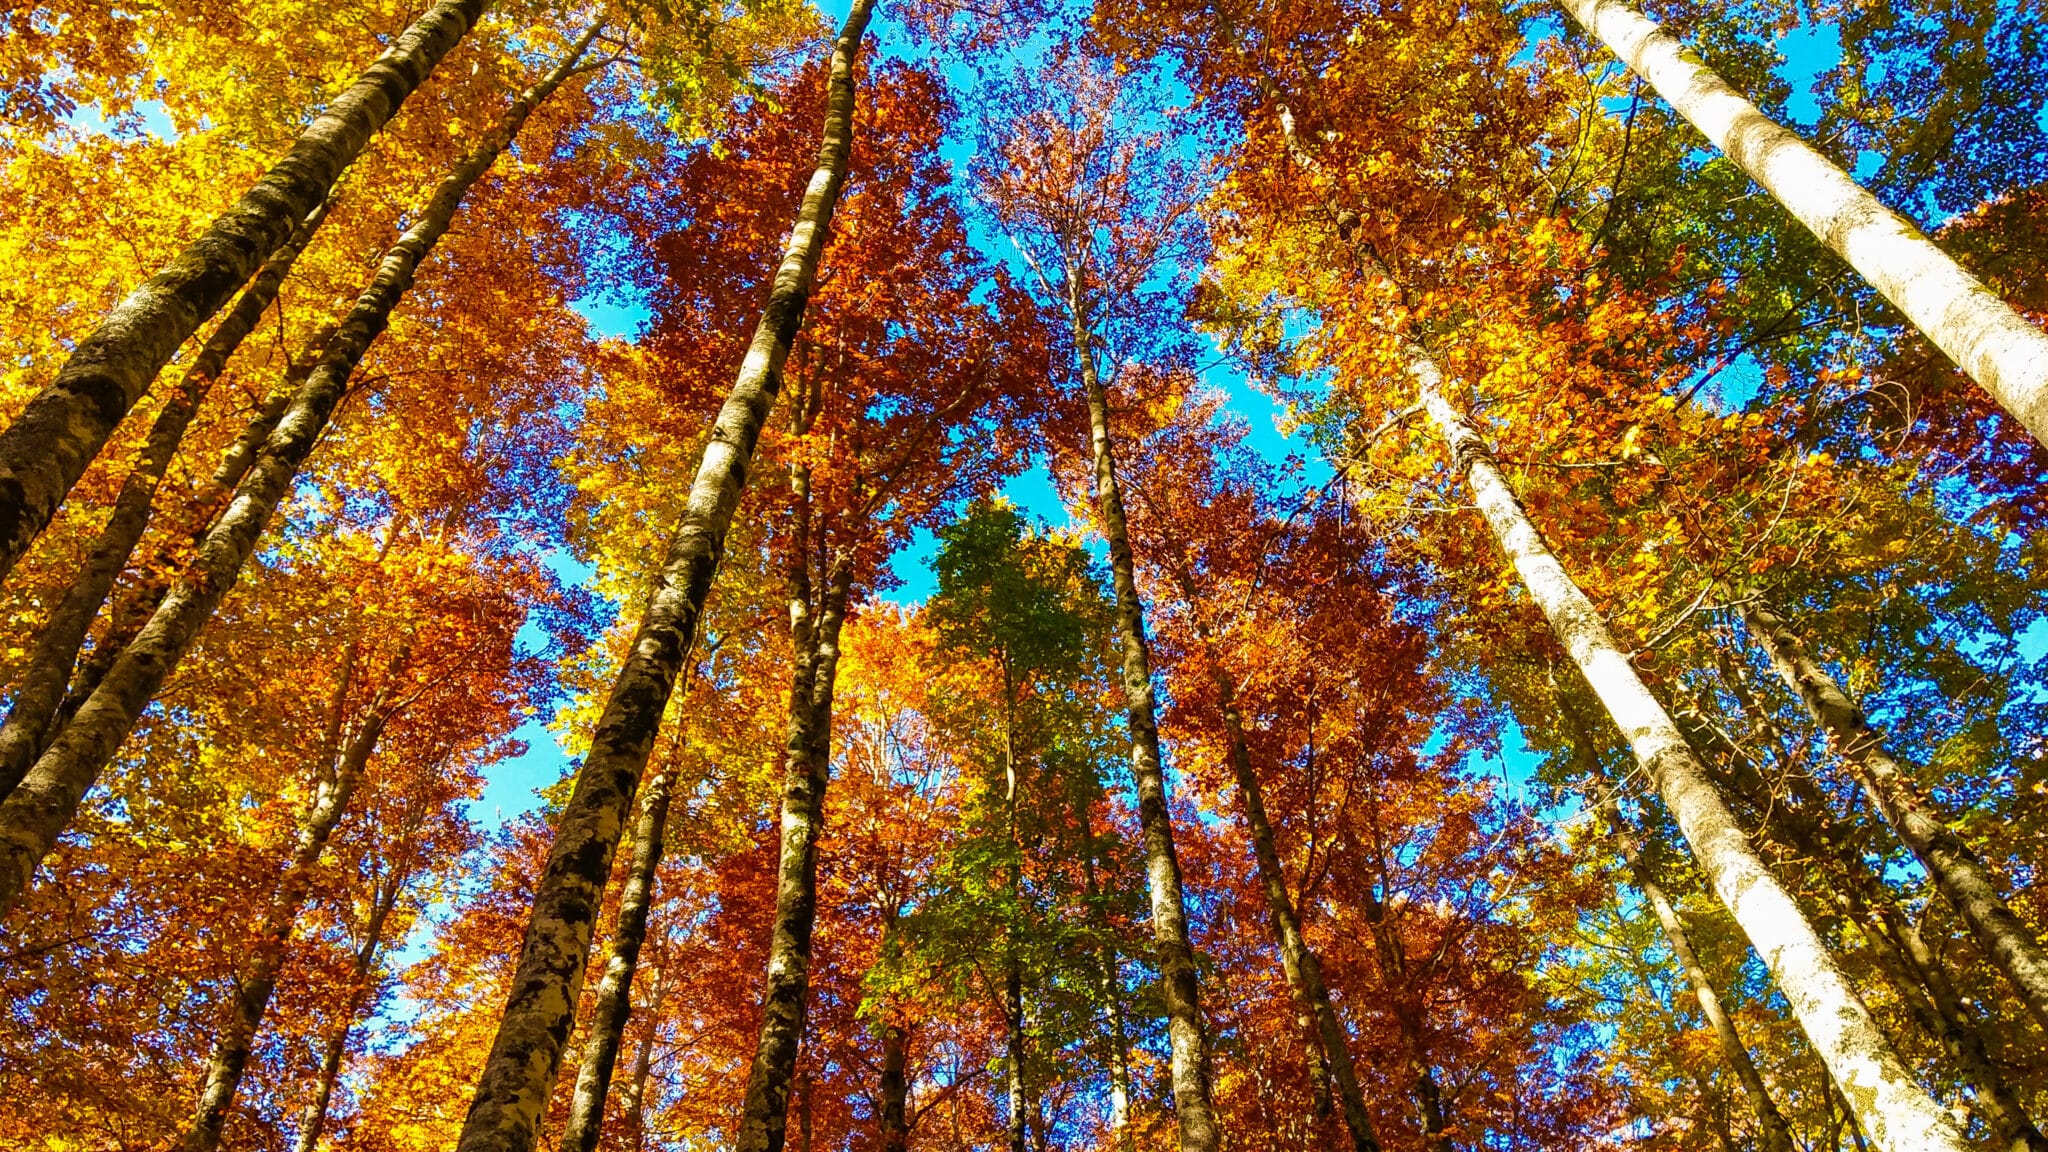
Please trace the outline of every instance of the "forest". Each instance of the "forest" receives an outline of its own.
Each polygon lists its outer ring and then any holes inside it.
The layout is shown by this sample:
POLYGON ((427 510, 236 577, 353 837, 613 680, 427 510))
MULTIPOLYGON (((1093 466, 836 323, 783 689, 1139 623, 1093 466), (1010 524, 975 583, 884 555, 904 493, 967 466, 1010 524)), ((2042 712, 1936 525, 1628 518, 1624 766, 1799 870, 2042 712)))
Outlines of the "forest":
POLYGON ((2037 0, 16 0, 0 12, 0 1150, 60 1152, 2048 1152, 2048 6, 2037 0))

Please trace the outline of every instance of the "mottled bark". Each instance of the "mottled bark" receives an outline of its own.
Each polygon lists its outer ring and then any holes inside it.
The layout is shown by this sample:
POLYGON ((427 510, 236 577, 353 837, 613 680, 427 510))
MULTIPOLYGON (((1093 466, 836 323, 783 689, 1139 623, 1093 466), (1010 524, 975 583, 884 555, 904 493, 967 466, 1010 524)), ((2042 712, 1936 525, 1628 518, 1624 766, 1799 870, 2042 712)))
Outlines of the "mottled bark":
POLYGON ((121 421, 145 393, 178 348, 238 290, 328 196, 337 178, 479 18, 488 0, 442 0, 417 20, 308 126, 284 157, 163 269, 120 302, 96 331, 83 339, 56 377, 0 436, 0 580, 9 573, 121 421))
MULTIPOLYGON (((294 1152, 316 1152, 343 1066, 354 1027, 372 991, 385 928, 410 877, 411 852, 401 850, 390 863, 390 871, 373 894, 371 908, 352 965, 350 994, 333 1033, 328 1039, 312 1094, 301 1113, 299 1128, 294 1140, 294 1152)), ((400 839, 405 844, 417 827, 416 820, 400 839)))
POLYGON ((1205 602, 1185 565, 1175 560, 1169 566, 1189 608, 1218 696, 1218 707, 1228 743, 1228 755, 1267 904, 1269 925, 1282 961, 1283 974, 1305 1020, 1311 1080, 1325 1079, 1337 1089, 1354 1152, 1377 1152, 1379 1146, 1351 1058, 1348 1034, 1337 1016, 1317 957, 1306 942, 1281 864, 1272 827, 1263 802, 1263 787, 1252 762, 1237 697, 1237 686, 1222 661, 1221 654, 1199 606, 1205 602))
POLYGON ((782 384, 782 366, 800 324, 846 169, 852 139, 856 61, 875 0, 855 0, 835 45, 820 153, 771 291, 732 390, 719 412, 637 635, 611 689, 569 799, 557 820, 554 841, 540 880, 501 1025, 459 1140, 457 1152, 530 1152, 571 1026, 594 924, 623 824, 686 654, 690 648, 761 431, 782 384))
POLYGON ((1861 708, 1808 652, 1783 618, 1760 604, 1743 608, 1744 622, 1779 674, 1825 732, 1871 803, 1918 859, 1948 901, 1962 916, 1995 966, 2010 980, 2021 1002, 2044 1028, 2048 1028, 2048 956, 2035 933, 2010 910, 1989 870, 1914 785, 1912 773, 1886 750, 1884 734, 1869 724, 1861 708))
POLYGON ((147 527, 156 494, 191 422, 225 365, 276 299, 280 285, 332 205, 324 200, 285 244, 271 256, 203 346, 153 424, 139 459, 126 477, 109 516, 85 562, 36 637, 34 650, 0 732, 0 801, 14 789, 56 732, 56 719, 88 632, 147 527))
POLYGON ((1013 951, 1006 965, 1002 1002, 1005 1030, 1005 1084, 1008 1107, 1006 1119, 1009 1152, 1029 1152, 1027 1121, 1029 1096, 1026 1084, 1026 1067, 1027 1051, 1021 970, 1013 951))
POLYGON ((1884 1152, 1961 1152, 1965 1146, 1953 1120, 1907 1072, 1804 915, 1756 854, 1675 724, 1613 639, 1596 607, 1564 570, 1524 510, 1484 444, 1445 396, 1440 373, 1428 351, 1411 343, 1409 366, 1430 416, 1496 538, 1560 641, 1608 712, 1676 820, 1709 882, 1763 959, 1806 1034, 1839 1084, 1865 1131, 1884 1152))
POLYGON ((1116 627, 1148 884, 1156 959, 1168 1020, 1171 1078, 1181 1152, 1216 1152, 1222 1139, 1211 1100, 1206 1034, 1200 1006, 1199 978, 1191 942, 1160 750, 1149 648, 1116 466, 1106 393, 1097 368, 1079 260, 1067 268, 1069 317, 1089 410, 1097 507, 1109 548, 1116 605, 1116 627))
POLYGON ((1610 805, 1608 812, 1615 838, 1639 891, 1647 898, 1706 1022, 1714 1035, 1725 1062, 1736 1075, 1758 1126, 1758 1146, 1766 1152, 1795 1152, 1790 1127, 1773 1100, 1749 1050, 1724 1007, 1711 978, 1693 950, 1689 936, 1675 908, 1636 848, 1639 832, 1623 823, 1610 805))
POLYGON ((621 1091, 619 1111, 629 1122, 630 1146, 637 1152, 646 1145, 645 1103, 652 1070, 655 1050, 659 1040, 658 1024, 668 985, 662 967, 655 967, 649 973, 647 981, 647 1018, 650 1024, 643 1034, 626 1084, 621 1091))
POLYGON ((1421 1054, 1420 1029, 1410 1022, 1404 1027, 1404 1042, 1409 1051, 1408 1061, 1411 1083, 1423 1145, 1430 1152, 1454 1152, 1449 1130, 1447 1110, 1440 1086, 1429 1063, 1421 1054))
POLYGON ((880 1106, 878 1112, 879 1135, 882 1152, 908 1152, 910 1129, 908 1118, 908 1039, 906 1029, 890 1015, 882 1024, 882 1059, 880 1077, 880 1106))
MULTIPOLYGON (((213 1152, 217 1149, 289 945, 311 891, 315 868, 359 783, 382 732, 403 705, 386 691, 373 701, 336 761, 325 761, 319 766, 314 791, 297 830, 292 853, 270 900, 252 952, 235 981, 229 1017, 218 1032, 208 1060, 195 1114, 181 1137, 182 1152, 213 1152)), ((347 697, 353 667, 345 668, 332 705, 337 716, 347 697)), ((322 754, 331 756, 335 750, 330 742, 322 754)), ((357 650, 352 645, 349 662, 352 666, 357 650)))
MULTIPOLYGON (((260 405, 209 479, 177 513, 174 531, 187 531, 195 544, 202 544, 224 507, 225 499, 244 477, 293 398, 317 366, 338 325, 328 321, 317 328, 302 355, 289 366, 279 387, 260 405)), ((150 576, 137 586, 113 597, 103 634, 77 666, 33 756, 39 757, 82 707, 157 610, 174 585, 167 576, 150 576)), ((166 566, 169 557, 161 553, 153 563, 166 566)))
POLYGON ((1570 13, 1821 240, 1900 310, 1908 320, 2044 443, 2048 443, 2048 336, 1932 243, 1916 226, 1890 209, 1792 131, 1765 116, 1693 53, 1624 0, 1561 0, 1570 13))
POLYGON ((594 1152, 601 1133, 605 1103, 630 1010, 631 988, 647 929, 656 875, 662 855, 670 793, 670 776, 663 771, 650 782, 643 797, 641 814, 634 830, 634 852, 622 893, 612 948, 587 1028, 582 1060, 560 1145, 561 1152, 594 1152))
POLYGON ((290 493, 297 471, 314 449, 347 388, 351 374, 411 284, 418 266, 445 232, 469 189, 488 169, 539 101, 570 75, 573 56, 515 101, 483 143, 466 154, 437 186, 427 206, 382 259, 369 287, 361 294, 238 487, 232 503, 206 535, 193 561, 10 797, 0 805, 0 914, 11 908, 87 792, 162 683, 184 655, 253 552, 277 504, 290 493))
POLYGON ((840 636, 851 579, 842 561, 829 576, 819 604, 814 610, 806 598, 792 600, 792 627, 798 655, 792 692, 782 808, 776 908, 762 998, 762 1027, 745 1097, 735 1152, 780 1152, 784 1144, 788 1106, 807 1009, 809 964, 816 909, 816 846, 823 824, 825 792, 829 776, 831 723, 840 636))
POLYGON ((1860 892, 1852 885, 1839 896, 1844 911, 1863 936, 1913 1021, 1947 1053, 1972 1094, 2000 1152, 2048 1152, 2048 1141, 2030 1119, 2024 1105, 1991 1055, 1981 1030, 1921 936, 1887 897, 1860 892))

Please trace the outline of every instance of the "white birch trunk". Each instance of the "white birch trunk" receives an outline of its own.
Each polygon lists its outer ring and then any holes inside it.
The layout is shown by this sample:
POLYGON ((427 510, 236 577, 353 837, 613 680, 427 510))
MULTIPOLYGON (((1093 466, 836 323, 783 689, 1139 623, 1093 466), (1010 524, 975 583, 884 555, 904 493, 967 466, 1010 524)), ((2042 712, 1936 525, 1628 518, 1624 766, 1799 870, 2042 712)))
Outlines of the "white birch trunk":
POLYGON ((1407 353, 1428 415, 1444 440, 1495 536, 1559 639, 1608 711, 1676 819, 1703 872, 1760 955, 1872 1142, 1883 1152, 1964 1152, 1966 1146, 1950 1115, 1923 1090, 1899 1060, 1798 906, 1759 859, 1673 721, 1646 687, 1612 637, 1596 607, 1562 568, 1476 433, 1443 394, 1440 372, 1427 351, 1411 342, 1407 353))
POLYGON ((1792 131, 1770 119, 1689 50, 1624 0, 1561 0, 1568 12, 1892 303, 1937 347, 2027 427, 2036 440, 2048 444, 2048 336, 1930 241, 1915 225, 1890 209, 1792 131))

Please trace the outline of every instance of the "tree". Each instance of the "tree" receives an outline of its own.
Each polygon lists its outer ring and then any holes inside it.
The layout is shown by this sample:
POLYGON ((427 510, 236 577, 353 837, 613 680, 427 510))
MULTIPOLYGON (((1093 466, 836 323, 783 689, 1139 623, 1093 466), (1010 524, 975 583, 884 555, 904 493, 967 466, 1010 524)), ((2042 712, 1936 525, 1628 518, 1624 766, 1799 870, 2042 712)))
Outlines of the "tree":
POLYGON ((1147 312, 1165 302, 1143 290, 1157 276, 1175 276, 1179 246, 1186 242, 1193 173, 1171 158, 1164 136, 1122 131, 1116 119, 1142 109, 1142 95, 1099 62, 1070 53, 1034 76, 1017 76, 1001 90, 1002 121, 989 127, 977 177, 991 212, 1032 264, 1046 306, 1064 312, 1089 421, 1095 511, 1109 547, 1134 769, 1143 826, 1154 935, 1171 1021, 1176 1116, 1183 1150, 1213 1149, 1220 1138, 1210 1099, 1207 1043, 1200 1005, 1200 987, 1168 804, 1144 616, 1117 469, 1118 450, 1102 361, 1126 364, 1144 351, 1141 333, 1158 318, 1147 312))
POLYGON ((113 431, 183 342, 233 294, 326 199, 336 179, 482 14, 486 0, 444 0, 425 14, 305 131, 293 147, 238 204, 166 268, 127 297, 94 334, 82 342, 56 378, 0 436, 0 578, 11 571, 113 431))

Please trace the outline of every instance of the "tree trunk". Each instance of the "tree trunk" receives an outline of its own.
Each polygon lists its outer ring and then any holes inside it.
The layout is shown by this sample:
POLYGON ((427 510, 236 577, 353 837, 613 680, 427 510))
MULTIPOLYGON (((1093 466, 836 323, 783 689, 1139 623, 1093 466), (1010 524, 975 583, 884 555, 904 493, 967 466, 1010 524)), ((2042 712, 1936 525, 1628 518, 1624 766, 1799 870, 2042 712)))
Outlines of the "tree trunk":
POLYGON ((0 580, 9 573, 121 421, 188 337, 223 305, 328 196, 336 179, 481 16, 488 0, 441 0, 410 27, 309 125, 290 149, 243 197, 163 269, 119 303, 95 332, 83 339, 57 376, 0 436, 0 580))
POLYGON ((1875 908, 1852 888, 1840 896, 1845 911, 1869 944, 1914 1021, 1945 1050, 1971 1091, 2000 1152, 2048 1152, 2048 1139, 2035 1127, 2017 1095, 1992 1059, 1980 1030, 1918 933, 1888 901, 1875 908))
POLYGON ((855 0, 833 50, 827 111, 817 163, 752 342, 702 455, 680 526, 671 542, 637 637, 614 683, 569 799, 558 819, 553 846, 539 884, 506 1008, 456 1152, 530 1152, 571 1026, 592 932, 620 831, 699 620, 764 423, 781 386, 782 365, 799 326, 844 176, 851 144, 856 58, 875 0, 855 0))
MULTIPOLYGON (((331 321, 318 326, 302 357, 287 370, 282 381, 248 422, 211 477, 187 503, 181 514, 186 522, 172 525, 174 533, 189 530, 192 541, 202 543, 218 517, 223 499, 241 481, 293 397, 315 369, 338 325, 331 321)), ((70 684, 29 754, 31 764, 42 755, 82 707, 168 595, 173 583, 167 578, 150 578, 139 586, 113 598, 104 634, 71 674, 70 684)), ((172 558, 166 549, 155 559, 168 566, 172 558)))
POLYGON ((599 987, 568 1117, 559 1146, 562 1152, 592 1152, 597 1146, 603 1122, 605 1103, 630 1010, 630 991, 647 929, 656 875, 662 855, 671 784, 668 772, 662 771, 649 783, 635 830, 634 853, 622 894, 611 954, 599 987))
MULTIPOLYGON (((291 857, 273 893, 250 960, 236 980, 230 1017, 215 1039, 193 1119, 181 1137, 182 1152, 213 1152, 217 1149, 291 939, 311 890, 313 873, 333 831, 344 814, 384 728, 401 707, 390 699, 387 689, 371 705, 336 763, 323 763, 313 797, 299 827, 291 857)), ((335 694, 337 712, 347 693, 351 672, 346 667, 335 694)), ((395 672, 403 656, 393 662, 395 672)))
POLYGON ((788 1106, 807 1009, 809 960, 816 909, 816 841, 822 830, 829 761, 833 696, 839 652, 839 634, 850 589, 850 577, 843 557, 830 575, 815 622, 806 602, 792 600, 792 630, 797 634, 798 666, 791 702, 775 917, 762 999, 763 1023, 757 1052, 749 1077, 735 1152, 780 1152, 784 1145, 788 1106))
POLYGON ((324 200, 285 244, 272 255, 204 345, 153 424, 139 460, 124 481, 113 508, 86 561, 36 638, 34 653, 0 732, 0 801, 6 798, 46 746, 87 634, 150 521, 153 500, 190 423, 226 363, 276 299, 280 285, 332 205, 324 200))
POLYGON ((1421 1054, 1421 1030, 1414 1022, 1404 1021, 1412 1088, 1415 1098, 1423 1145, 1430 1152, 1454 1152, 1448 1129, 1448 1121, 1441 1090, 1430 1065, 1421 1054))
POLYGON ((1218 693, 1218 705, 1228 741, 1228 758, 1241 801, 1268 910, 1269 925, 1281 957, 1284 977, 1306 1019, 1311 1081, 1326 1073, 1341 1101, 1354 1152, 1378 1152, 1379 1147, 1349 1050, 1349 1036, 1336 1014, 1315 953, 1307 946, 1287 884, 1263 798, 1262 785, 1253 765, 1236 696, 1236 685, 1222 663, 1220 651, 1198 606, 1205 603, 1184 564, 1176 559, 1171 568, 1188 606, 1218 693))
POLYGON ((1725 1108, 1718 1094, 1713 1091, 1704 1076, 1696 1070, 1692 1070, 1691 1076, 1698 1091, 1704 1117, 1703 1123, 1710 1129, 1723 1152, 1739 1152, 1728 1123, 1725 1108))
POLYGON ((2048 336, 1935 246, 1916 226, 1892 211, 1796 134, 1768 118, 1686 48, 1624 0, 1563 0, 1563 5, 1584 28, 1601 41, 1829 247, 1855 269, 2040 441, 2048 444, 2048 336))
POLYGON ((1810 1040, 1843 1089, 1865 1131, 1884 1152, 1963 1152, 1964 1145, 1951 1117, 1917 1083, 1901 1063, 1794 901, 1758 858, 1672 720, 1615 643, 1597 609, 1560 566, 1479 438, 1442 393, 1441 376, 1432 358, 1421 346, 1410 344, 1411 365, 1426 408, 1494 534, 1562 644, 1598 696, 1672 812, 1707 877, 1770 970, 1810 1040))
POLYGON ((1831 862, 1840 880, 1829 885, 1848 921, 1856 926, 1910 1017, 1928 1039, 1944 1048, 1975 1096, 2000 1149, 2048 1152, 2048 1140, 2044 1140, 1993 1059, 1984 1033, 1956 995, 1944 968, 1898 911, 1889 889, 1864 863, 1854 830, 1845 830, 1822 794, 1804 777, 1788 773, 1795 805, 1784 802, 1731 738, 1699 716, 1701 733, 1729 766, 1728 779, 1760 817, 1760 829, 1803 856, 1804 866, 1831 862))
POLYGON ((1637 887, 1650 903, 1683 974, 1721 1050, 1722 1056, 1741 1084, 1758 1126, 1759 1146, 1765 1152, 1794 1152, 1795 1148, 1789 1126, 1770 1095, 1749 1050, 1723 1006, 1714 984, 1693 950, 1689 936, 1670 899, 1652 875, 1636 847, 1638 831, 1623 824, 1610 801, 1607 814, 1616 839, 1637 887))
POLYGON ((1070 322, 1089 408, 1096 498, 1110 555, 1117 610, 1117 632, 1148 881, 1156 956, 1168 1020, 1172 1086, 1181 1152, 1216 1152, 1222 1140, 1211 1102, 1205 1029, 1200 1006, 1199 977, 1192 948, 1160 751, 1143 606, 1135 582, 1135 565, 1116 468, 1105 389, 1098 374, 1081 284, 1081 268, 1075 260, 1068 269, 1070 322))
POLYGON ((385 927, 409 878, 410 862, 402 866, 394 860, 390 874, 374 894, 369 918, 353 961, 351 992, 337 1029, 327 1043, 313 1093, 301 1115, 299 1129, 294 1141, 294 1152, 316 1152, 346 1055, 350 1036, 370 992, 385 927))
POLYGON ((894 1019, 893 1013, 884 1020, 882 1028, 883 1057, 881 1066, 879 1124, 882 1152, 908 1152, 910 1131, 908 1121, 908 1062, 906 1030, 894 1019))
POLYGON ((1102 903, 1096 870, 1097 852, 1089 800, 1075 798, 1076 819, 1081 830, 1084 896, 1106 943, 1098 955, 1102 993, 1109 1017, 1107 1067, 1110 1092, 1110 1123, 1117 1152, 1135 1152, 1135 1133, 1130 1124, 1130 1094, 1129 1043, 1123 1008, 1119 959, 1111 924, 1102 903))
MULTIPOLYGON (((565 61, 517 99, 482 145, 470 151, 438 185, 427 207, 383 258, 369 287, 362 293, 243 480, 229 509, 208 533, 195 560, 68 724, 0 809, 0 916, 12 907, 101 770, 108 763, 166 677, 172 672, 252 553, 276 505, 289 493, 299 468, 314 449, 347 388, 352 372, 411 284, 417 268, 449 226, 467 191, 490 167, 536 105, 564 81, 597 30, 594 26, 565 61)), ((448 0, 436 12, 458 7, 448 0)))
POLYGON ((1992 962, 2011 980, 2020 1000, 2044 1029, 2048 1029, 2048 956, 2037 937, 2007 906, 1991 873, 1912 784, 1912 775, 1884 749, 1884 734, 1869 724, 1861 709, 1807 651, 1784 619, 1760 604, 1743 608, 1743 620, 1782 678, 1826 733, 1874 807, 1904 842, 1972 930, 1992 962))
POLYGON ((1002 1003, 1005 1027, 1006 1059, 1006 1090, 1008 1098, 1007 1132, 1010 1152, 1029 1152, 1027 1121, 1027 1091, 1025 1081, 1026 1044, 1021 971, 1013 951, 1006 965, 1004 992, 1002 1003))
POLYGON ((628 1118, 630 1125, 631 1147, 637 1152, 645 1147, 646 1139, 645 1109, 646 1093, 651 1076, 654 1052, 657 1043, 660 1012, 667 989, 663 968, 655 967, 649 974, 646 1016, 648 1027, 638 1048, 628 1082, 622 1091, 620 1111, 628 1118))

